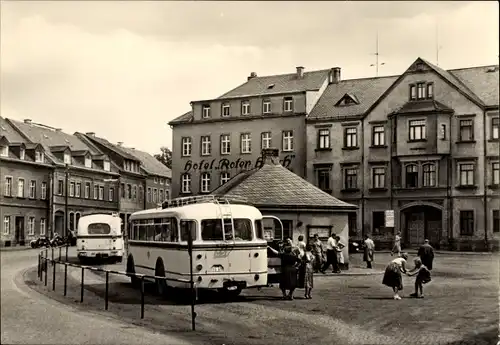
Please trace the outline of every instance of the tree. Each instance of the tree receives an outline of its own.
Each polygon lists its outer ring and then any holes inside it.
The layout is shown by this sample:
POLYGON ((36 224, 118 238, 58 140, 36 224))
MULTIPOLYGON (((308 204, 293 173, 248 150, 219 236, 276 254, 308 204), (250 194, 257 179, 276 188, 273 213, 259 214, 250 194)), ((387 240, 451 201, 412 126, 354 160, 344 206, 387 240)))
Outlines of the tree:
POLYGON ((162 147, 160 148, 161 152, 160 154, 155 154, 154 157, 159 161, 166 166, 171 169, 172 167, 172 152, 169 148, 165 147, 162 147))

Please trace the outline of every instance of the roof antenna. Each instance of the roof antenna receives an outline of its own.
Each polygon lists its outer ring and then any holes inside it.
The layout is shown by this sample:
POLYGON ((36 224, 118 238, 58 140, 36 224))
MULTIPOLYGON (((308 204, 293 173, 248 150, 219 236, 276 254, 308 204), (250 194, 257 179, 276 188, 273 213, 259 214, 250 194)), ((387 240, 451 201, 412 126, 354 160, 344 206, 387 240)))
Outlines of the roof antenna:
POLYGON ((386 64, 384 62, 380 63, 379 62, 379 44, 378 35, 378 31, 377 29, 376 36, 376 51, 374 54, 376 58, 376 60, 375 64, 371 64, 370 67, 376 66, 376 77, 378 77, 379 71, 379 66, 382 66, 386 64))
POLYGON ((438 20, 436 17, 435 35, 436 45, 435 50, 436 48, 436 65, 439 66, 439 51, 440 51, 442 47, 439 43, 439 33, 438 28, 439 30, 438 24, 438 20))

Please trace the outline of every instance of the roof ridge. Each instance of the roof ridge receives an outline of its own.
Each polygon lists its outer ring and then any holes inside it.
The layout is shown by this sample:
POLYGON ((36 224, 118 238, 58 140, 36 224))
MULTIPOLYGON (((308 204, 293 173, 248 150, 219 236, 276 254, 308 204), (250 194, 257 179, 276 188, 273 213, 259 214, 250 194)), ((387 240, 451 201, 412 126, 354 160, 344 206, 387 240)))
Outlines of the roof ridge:
POLYGON ((500 65, 498 64, 492 64, 488 65, 475 66, 460 68, 448 69, 447 71, 451 72, 454 71, 463 70, 472 69, 476 69, 490 67, 500 67, 500 65))

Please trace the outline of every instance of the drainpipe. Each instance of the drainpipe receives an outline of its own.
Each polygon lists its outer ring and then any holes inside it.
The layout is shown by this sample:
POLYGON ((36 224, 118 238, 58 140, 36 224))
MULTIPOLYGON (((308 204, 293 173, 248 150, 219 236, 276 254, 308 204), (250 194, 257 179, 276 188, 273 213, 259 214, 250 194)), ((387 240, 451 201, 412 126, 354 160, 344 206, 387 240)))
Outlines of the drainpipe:
POLYGON ((47 195, 49 199, 48 215, 47 217, 49 221, 48 222, 48 228, 45 236, 48 238, 52 238, 54 233, 54 219, 55 215, 54 208, 54 187, 55 171, 55 167, 51 168, 49 178, 49 184, 48 188, 47 195))
POLYGON ((486 141, 487 131, 486 112, 484 109, 483 114, 483 194, 484 202, 483 200, 484 216, 484 238, 486 250, 489 251, 489 247, 488 230, 489 226, 488 221, 489 220, 488 213, 488 208, 487 185, 487 139, 486 141))
POLYGON ((65 171, 65 217, 64 215, 65 224, 63 230, 63 236, 67 236, 68 220, 68 193, 69 187, 68 189, 69 175, 69 168, 68 164, 66 164, 65 171))
MULTIPOLYGON (((362 230, 364 230, 364 226, 365 202, 365 176, 362 177, 361 199, 361 208, 362 230)), ((364 165, 365 159, 364 149, 365 145, 364 126, 365 117, 361 121, 361 135, 363 136, 362 140, 361 151, 361 161, 362 171, 364 174, 365 170, 365 163, 364 165)), ((362 236, 367 232, 363 231, 362 236)))
POLYGON ((451 124, 452 118, 451 114, 449 124, 449 132, 447 131, 449 143, 449 152, 447 164, 447 193, 449 204, 449 212, 448 217, 449 221, 448 228, 448 243, 452 242, 449 249, 454 250, 453 245, 454 233, 453 235, 454 213, 454 198, 452 194, 453 172, 453 163, 452 159, 453 155, 452 134, 452 128, 451 124))

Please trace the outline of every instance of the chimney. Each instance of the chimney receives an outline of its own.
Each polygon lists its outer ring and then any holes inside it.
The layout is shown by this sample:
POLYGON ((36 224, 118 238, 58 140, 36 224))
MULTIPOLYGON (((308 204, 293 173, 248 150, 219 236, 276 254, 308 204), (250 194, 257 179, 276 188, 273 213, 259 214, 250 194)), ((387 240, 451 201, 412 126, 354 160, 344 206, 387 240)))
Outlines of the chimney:
POLYGON ((123 142, 117 142, 117 144, 120 148, 123 144, 123 142))
POLYGON ((57 132, 61 132, 63 130, 60 128, 55 128, 56 133, 57 132))
POLYGON ((249 77, 248 75, 247 81, 251 80, 252 79, 257 77, 257 73, 256 72, 252 72, 251 72, 249 77))
POLYGON ((279 160, 279 149, 269 148, 267 149, 263 149, 262 151, 262 155, 264 163, 264 164, 279 165, 280 165, 279 160))
POLYGON ((32 120, 30 119, 24 119, 24 123, 27 124, 31 124, 32 122, 32 120))
POLYGON ((95 132, 86 132, 85 134, 88 136, 93 137, 95 137, 95 132))
POLYGON ((339 67, 335 67, 331 69, 329 77, 329 84, 335 84, 340 82, 341 80, 341 68, 339 67))
POLYGON ((297 78, 303 78, 304 74, 304 67, 300 66, 296 67, 297 74, 297 78))

